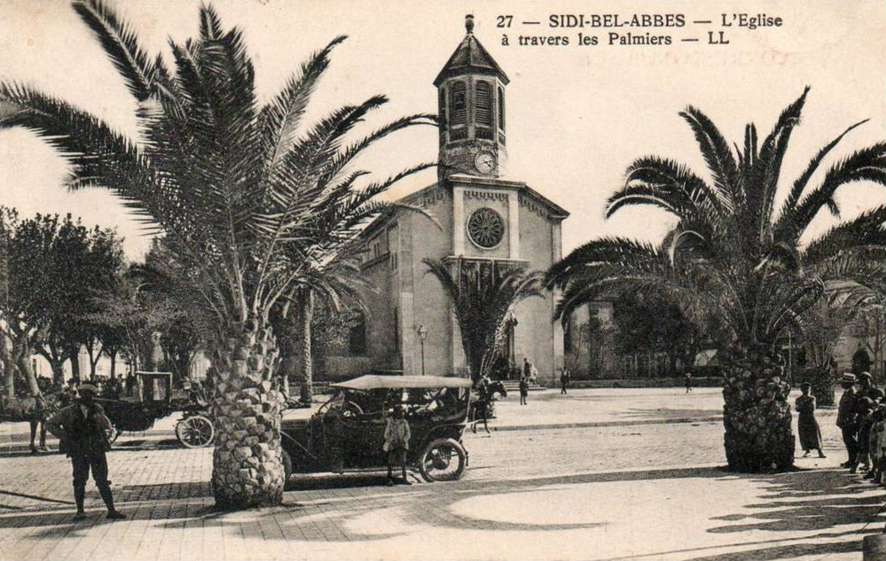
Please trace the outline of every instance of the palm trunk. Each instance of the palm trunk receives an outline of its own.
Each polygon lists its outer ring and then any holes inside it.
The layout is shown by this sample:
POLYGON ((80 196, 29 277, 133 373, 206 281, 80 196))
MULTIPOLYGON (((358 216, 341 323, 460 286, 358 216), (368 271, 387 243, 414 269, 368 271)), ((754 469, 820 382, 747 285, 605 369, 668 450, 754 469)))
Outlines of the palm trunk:
POLYGON ((741 358, 723 361, 724 424, 725 428, 724 443, 729 470, 741 472, 757 472, 767 470, 783 470, 792 466, 794 461, 795 439, 792 430, 792 416, 787 398, 791 388, 783 380, 782 368, 766 361, 763 357, 751 354, 749 359, 741 358))
POLYGON ((15 395, 15 364, 12 355, 11 350, 7 344, 9 340, 7 336, 3 335, 0 341, 0 360, 2 360, 3 370, 5 379, 4 390, 5 397, 9 399, 14 399, 15 395))
POLYGON ((284 481, 280 442, 280 422, 283 402, 282 395, 272 388, 271 379, 277 354, 276 343, 270 328, 263 326, 255 331, 241 330, 232 334, 227 341, 214 344, 213 350, 213 373, 216 378, 213 387, 211 407, 217 433, 213 458, 212 487, 217 507, 225 509, 238 509, 279 504, 282 500, 284 481))
POLYGON ((314 298, 313 291, 309 289, 302 290, 300 310, 302 322, 301 331, 302 342, 301 346, 302 354, 302 369, 303 375, 301 383, 300 394, 302 402, 307 403, 312 403, 313 367, 312 338, 311 322, 313 317, 314 305, 314 298))

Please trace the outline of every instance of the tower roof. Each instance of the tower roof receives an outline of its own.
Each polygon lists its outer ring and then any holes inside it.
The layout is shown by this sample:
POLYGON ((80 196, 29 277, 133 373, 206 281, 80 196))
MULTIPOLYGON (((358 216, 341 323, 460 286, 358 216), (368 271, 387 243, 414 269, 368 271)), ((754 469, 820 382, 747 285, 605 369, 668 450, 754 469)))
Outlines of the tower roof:
POLYGON ((473 28, 474 24, 472 15, 467 15, 465 25, 467 32, 465 37, 453 53, 433 82, 434 86, 439 86, 442 81, 449 77, 471 73, 494 75, 500 78, 505 85, 509 82, 509 78, 479 41, 473 34, 473 28))

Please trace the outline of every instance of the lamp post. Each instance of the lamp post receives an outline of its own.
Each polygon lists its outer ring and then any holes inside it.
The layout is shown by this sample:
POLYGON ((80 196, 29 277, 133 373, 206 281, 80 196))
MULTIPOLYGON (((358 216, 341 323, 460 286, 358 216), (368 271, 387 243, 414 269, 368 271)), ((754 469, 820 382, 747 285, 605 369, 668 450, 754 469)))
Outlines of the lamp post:
POLYGON ((424 377, 425 373, 424 343, 427 338, 428 334, 428 330, 424 325, 420 325, 417 330, 420 342, 421 356, 421 373, 424 377))

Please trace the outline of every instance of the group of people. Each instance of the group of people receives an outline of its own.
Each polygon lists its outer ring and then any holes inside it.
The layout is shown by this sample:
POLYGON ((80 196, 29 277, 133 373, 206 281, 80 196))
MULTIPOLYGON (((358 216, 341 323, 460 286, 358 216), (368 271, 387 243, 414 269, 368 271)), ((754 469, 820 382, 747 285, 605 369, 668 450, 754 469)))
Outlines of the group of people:
POLYGON ((874 386, 869 372, 863 372, 857 376, 848 373, 843 375, 841 382, 844 392, 839 404, 836 424, 841 430, 848 457, 843 467, 849 468, 850 473, 865 472, 865 478, 870 479, 877 483, 881 482, 881 474, 886 465, 886 403, 882 403, 884 398, 884 391, 874 386))

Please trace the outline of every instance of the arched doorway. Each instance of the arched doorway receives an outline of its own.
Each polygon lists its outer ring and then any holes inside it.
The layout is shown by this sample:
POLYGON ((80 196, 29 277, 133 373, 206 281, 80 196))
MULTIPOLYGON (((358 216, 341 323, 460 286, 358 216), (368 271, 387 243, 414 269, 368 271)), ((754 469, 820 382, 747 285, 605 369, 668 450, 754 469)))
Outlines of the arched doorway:
POLYGON ((858 374, 865 371, 870 371, 872 361, 869 355, 865 349, 859 348, 854 354, 852 358, 852 369, 853 373, 858 374))

